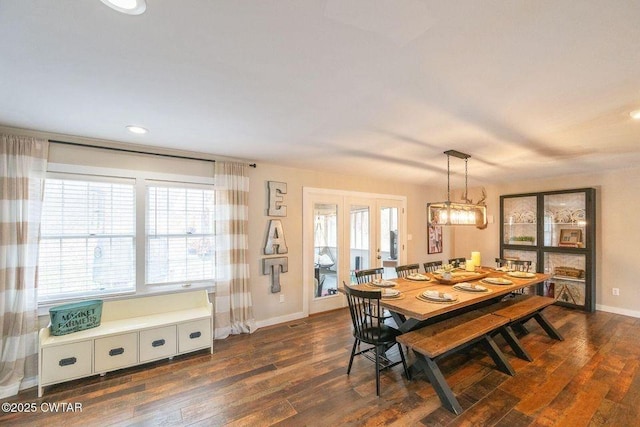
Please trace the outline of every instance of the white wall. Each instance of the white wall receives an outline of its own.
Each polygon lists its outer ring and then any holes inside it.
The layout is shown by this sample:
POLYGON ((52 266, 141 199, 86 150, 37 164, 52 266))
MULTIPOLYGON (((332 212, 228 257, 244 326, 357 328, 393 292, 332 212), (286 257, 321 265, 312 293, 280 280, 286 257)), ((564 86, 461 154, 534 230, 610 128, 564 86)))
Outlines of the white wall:
POLYGON ((477 230, 459 228, 455 230, 454 243, 457 252, 465 254, 473 250, 482 251, 485 262, 499 255, 499 195, 590 187, 596 188, 596 309, 640 317, 640 286, 638 286, 638 269, 635 261, 638 254, 638 243, 640 239, 640 222, 633 215, 640 210, 640 168, 634 168, 583 175, 565 176, 558 178, 507 183, 502 185, 487 187, 488 197, 487 201, 489 213, 495 216, 495 223, 489 225, 485 237, 477 230), (620 289, 620 296, 613 296, 611 290, 614 286, 620 289))

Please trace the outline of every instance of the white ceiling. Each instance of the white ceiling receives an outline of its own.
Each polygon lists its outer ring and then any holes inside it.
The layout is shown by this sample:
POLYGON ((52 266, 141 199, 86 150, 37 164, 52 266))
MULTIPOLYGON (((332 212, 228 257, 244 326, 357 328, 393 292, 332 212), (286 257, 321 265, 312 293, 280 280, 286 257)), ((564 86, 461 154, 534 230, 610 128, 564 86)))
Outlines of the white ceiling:
MULTIPOLYGON (((532 1, 438 0, 174 0, 148 0, 146 13, 129 17, 111 10, 99 0, 0 0, 0 124, 65 134, 189 150, 324 171, 349 172, 424 184, 446 180, 446 149, 456 149, 473 155, 469 162, 470 185, 632 166, 640 161, 640 121, 631 120, 629 112, 640 107, 640 2, 633 0, 532 1), (129 123, 149 128, 149 134, 137 137, 124 129, 129 123)), ((452 172, 463 173, 463 161, 452 158, 452 172)))

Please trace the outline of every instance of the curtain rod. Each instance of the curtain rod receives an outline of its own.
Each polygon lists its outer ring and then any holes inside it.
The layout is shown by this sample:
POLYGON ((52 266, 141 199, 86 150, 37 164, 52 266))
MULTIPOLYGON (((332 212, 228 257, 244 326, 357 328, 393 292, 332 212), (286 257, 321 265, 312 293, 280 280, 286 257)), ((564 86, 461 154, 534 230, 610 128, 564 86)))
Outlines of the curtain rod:
MULTIPOLYGON (((216 162, 212 159, 206 159, 194 157, 185 156, 168 154, 158 153, 136 150, 122 148, 103 146, 72 142, 56 140, 49 139, 48 142, 53 143, 71 145, 83 147, 103 149, 130 153, 152 155, 172 158, 192 160, 202 161, 209 162, 216 162)), ((257 167, 257 163, 252 163, 248 165, 253 168, 257 167)))

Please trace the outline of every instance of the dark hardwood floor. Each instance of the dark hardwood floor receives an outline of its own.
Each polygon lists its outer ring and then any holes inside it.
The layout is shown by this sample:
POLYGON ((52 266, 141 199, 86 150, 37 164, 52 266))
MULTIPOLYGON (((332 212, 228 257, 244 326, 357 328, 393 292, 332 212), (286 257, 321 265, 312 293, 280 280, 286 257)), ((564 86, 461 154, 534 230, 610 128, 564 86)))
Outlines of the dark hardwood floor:
POLYGON ((496 338, 518 374, 511 377, 494 369, 491 359, 479 350, 453 356, 441 362, 442 370, 466 412, 458 417, 441 407, 439 400, 422 374, 409 382, 401 375, 401 365, 383 373, 381 398, 376 397, 373 364, 363 357, 356 358, 351 375, 347 376, 346 371, 352 339, 347 309, 261 330, 252 335, 235 336, 215 344, 213 356, 206 351, 94 377, 48 387, 43 398, 38 399, 35 387, 3 402, 33 403, 37 410, 33 413, 8 414, 0 412, 0 425, 86 426, 171 425, 303 426, 380 425, 411 426, 640 426, 640 319, 601 312, 589 314, 553 306, 544 312, 565 337, 563 342, 552 340, 532 321, 527 324, 531 332, 521 340, 535 360, 529 363, 514 357, 501 338, 496 338), (82 405, 82 412, 45 412, 41 407, 62 402, 82 405))

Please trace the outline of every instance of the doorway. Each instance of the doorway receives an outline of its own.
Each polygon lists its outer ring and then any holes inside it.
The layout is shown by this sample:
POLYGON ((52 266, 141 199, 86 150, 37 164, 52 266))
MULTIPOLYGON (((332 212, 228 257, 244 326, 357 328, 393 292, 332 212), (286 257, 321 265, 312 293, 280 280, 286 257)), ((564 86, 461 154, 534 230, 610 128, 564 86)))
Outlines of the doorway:
POLYGON ((385 267, 385 278, 395 277, 395 267, 406 260, 406 231, 404 230, 405 218, 406 197, 310 188, 303 188, 303 230, 304 312, 308 314, 326 311, 346 306, 346 300, 339 291, 343 283, 354 281, 354 271, 377 267, 385 267))

